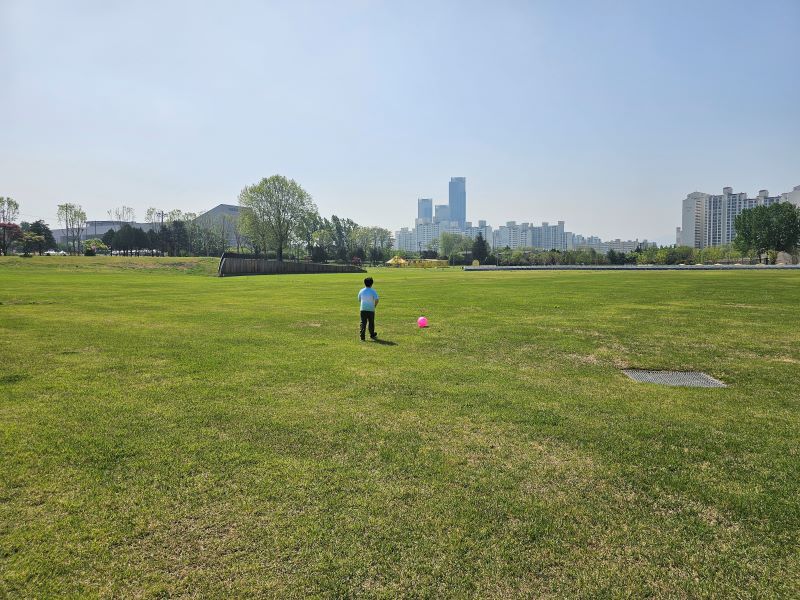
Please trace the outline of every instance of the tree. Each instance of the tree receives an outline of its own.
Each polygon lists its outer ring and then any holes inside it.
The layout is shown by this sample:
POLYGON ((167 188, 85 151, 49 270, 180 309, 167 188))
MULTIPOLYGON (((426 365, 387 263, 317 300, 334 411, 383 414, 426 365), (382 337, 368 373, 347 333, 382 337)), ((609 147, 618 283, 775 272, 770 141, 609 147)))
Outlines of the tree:
POLYGON ((755 251, 760 255, 764 252, 765 248, 761 246, 763 240, 757 233, 760 228, 756 226, 756 221, 761 214, 753 209, 745 209, 740 214, 735 217, 734 226, 736 233, 733 242, 735 248, 744 254, 748 254, 751 251, 755 251))
POLYGON ((126 223, 133 223, 135 220, 135 213, 134 209, 123 205, 123 206, 111 209, 107 211, 110 220, 116 222, 119 228, 126 223))
POLYGON ((12 241, 21 235, 21 231, 17 231, 18 226, 11 227, 16 220, 19 214, 19 204, 10 197, 0 197, 0 253, 7 255, 9 247, 12 241), (11 239, 12 231, 16 237, 11 239))
POLYGON ((302 244, 303 248, 308 256, 314 253, 312 249, 314 245, 314 237, 317 232, 324 227, 325 222, 320 216, 315 207, 314 210, 305 211, 301 216, 295 229, 295 232, 298 243, 302 244))
POLYGON ((391 232, 387 229, 375 226, 368 228, 369 234, 369 246, 368 253, 370 261, 374 263, 388 260, 392 248, 393 242, 391 232))
POLYGON ((288 246, 302 218, 310 211, 316 212, 316 208, 309 194, 295 181, 279 175, 263 179, 257 184, 244 188, 238 197, 240 205, 249 209, 244 215, 243 229, 246 233, 258 241, 260 246, 275 248, 277 260, 282 261, 284 248, 288 246))
POLYGON ((443 232, 440 234, 439 245, 439 250, 443 258, 450 258, 456 249, 460 247, 462 243, 462 235, 454 233, 443 232))
POLYGON ((227 250, 229 237, 232 236, 237 249, 237 253, 240 252, 241 244, 241 229, 239 225, 239 218, 237 217, 226 215, 222 215, 221 232, 225 247, 223 248, 223 252, 227 250))
POLYGON ((780 202, 769 206, 758 206, 751 209, 745 209, 736 218, 734 224, 736 235, 734 239, 734 246, 743 253, 756 252, 760 257, 769 251, 776 253, 781 251, 791 253, 795 251, 800 243, 800 209, 789 202, 780 202))
POLYGON ((219 253, 220 254, 224 253, 228 245, 228 236, 232 228, 231 223, 231 216, 223 215, 214 228, 219 237, 222 241, 222 246, 219 253))
POLYGON ((382 262, 387 259, 392 245, 391 233, 385 228, 371 226, 367 227, 357 226, 351 232, 350 237, 352 244, 352 254, 363 259, 365 258, 373 263, 382 262))
POLYGON ((18 242, 22 249, 25 256, 29 256, 34 251, 44 243, 44 236, 39 235, 29 231, 27 232, 22 232, 18 242))
POLYGON ((182 220, 184 219, 182 211, 179 209, 173 209, 166 214, 166 219, 168 223, 173 223, 171 222, 182 220))
POLYGON ((335 215, 332 215, 330 223, 334 241, 334 248, 335 258, 340 261, 348 262, 355 252, 355 246, 354 241, 355 237, 354 233, 359 226, 355 222, 348 218, 340 218, 335 215))
POLYGON ((157 232, 153 229, 149 229, 146 233, 147 239, 147 247, 153 251, 160 250, 160 237, 157 232))
POLYGON ((633 253, 629 254, 622 252, 618 252, 610 248, 606 255, 606 258, 609 264, 616 265, 622 265, 635 262, 636 257, 633 253))
POLYGON ((100 239, 95 238, 91 239, 87 239, 84 243, 84 254, 87 256, 95 256, 99 252, 107 252, 109 247, 100 239))
POLYGON ((46 250, 54 248, 57 246, 55 239, 48 225, 42 220, 38 220, 32 223, 26 223, 24 222, 21 224, 23 232, 29 232, 42 237, 43 238, 33 250, 42 255, 46 250))
POLYGON ((135 227, 137 228, 133 228, 133 245, 135 250, 137 250, 137 255, 139 254, 138 250, 147 249, 149 245, 148 242, 148 237, 142 228, 135 227))
POLYGON ((0 197, 0 222, 11 223, 17 220, 19 213, 19 205, 16 201, 9 197, 0 197))
POLYGON ((188 244, 189 238, 184 220, 176 220, 171 222, 168 229, 169 239, 170 255, 177 256, 188 253, 188 244))
POLYGON ((473 258, 477 260, 482 264, 486 261, 490 253, 489 245, 484 238, 482 233, 480 231, 472 244, 472 252, 473 258))
POLYGON ((58 205, 57 215, 59 223, 62 224, 66 232, 67 243, 72 245, 72 251, 76 254, 80 246, 80 238, 85 228, 86 214, 80 205, 67 203, 58 205))
POLYGON ((150 207, 146 210, 145 217, 145 221, 152 225, 152 229, 158 231, 163 220, 164 212, 159 210, 154 207, 150 207))
POLYGON ((109 247, 113 246, 113 242, 115 231, 113 228, 105 232, 101 238, 101 240, 105 245, 109 247))
POLYGON ((14 242, 22 237, 23 233, 19 225, 11 223, 0 222, 0 252, 4 255, 8 255, 8 252, 11 246, 14 242))
POLYGON ((638 254, 637 259, 637 264, 656 264, 658 252, 658 248, 654 246, 650 246, 642 250, 642 252, 638 254))
POLYGON ((198 215, 194 213, 188 212, 183 214, 183 222, 185 226, 186 239, 185 240, 185 247, 187 254, 191 256, 198 254, 201 226, 197 221, 198 215))
POLYGON ((335 252, 335 239, 333 230, 330 220, 324 219, 320 229, 314 232, 311 251, 312 261, 317 262, 326 262, 335 252))
POLYGON ((126 256, 134 247, 135 235, 132 227, 127 222, 115 233, 112 240, 112 245, 115 250, 121 252, 125 252, 126 256))

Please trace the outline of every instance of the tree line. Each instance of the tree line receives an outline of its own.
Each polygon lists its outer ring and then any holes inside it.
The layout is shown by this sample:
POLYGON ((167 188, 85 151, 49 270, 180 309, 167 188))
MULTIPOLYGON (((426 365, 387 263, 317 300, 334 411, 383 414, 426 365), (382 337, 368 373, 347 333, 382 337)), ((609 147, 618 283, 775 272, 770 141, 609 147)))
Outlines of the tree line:
MULTIPOLYGON (((99 238, 82 242, 87 215, 80 205, 68 203, 58 205, 58 219, 66 234, 67 244, 57 244, 50 227, 43 221, 16 223, 20 205, 10 197, 0 197, 0 255, 16 248, 27 254, 44 252, 59 246, 73 253, 119 252, 124 254, 141 253, 181 256, 197 255, 216 256, 229 249, 282 260, 286 257, 298 260, 381 263, 396 255, 409 256, 417 253, 393 252, 391 233, 385 228, 361 226, 351 219, 333 215, 330 219, 321 217, 310 195, 296 182, 277 174, 244 188, 239 196, 240 219, 224 217, 216 222, 204 222, 201 215, 149 208, 146 214, 149 230, 132 226, 135 216, 133 209, 125 206, 109 210, 107 215, 118 225, 99 238)), ((466 264, 476 259, 483 264, 517 265, 580 264, 666 264, 753 261, 775 262, 778 252, 796 254, 800 241, 800 208, 783 202, 744 210, 735 219, 736 236, 732 245, 699 249, 686 247, 639 248, 629 253, 610 251, 604 255, 588 248, 564 251, 505 248, 492 250, 480 234, 475 240, 459 234, 444 233, 420 254, 423 258, 446 258, 453 264, 466 264)))
POLYGON ((193 213, 149 207, 146 213, 147 229, 131 225, 135 220, 135 210, 126 206, 110 209, 107 216, 115 225, 100 237, 85 240, 86 214, 81 205, 69 203, 58 205, 58 221, 64 231, 65 243, 57 244, 49 227, 42 220, 32 224, 15 225, 20 206, 11 198, 0 198, 0 253, 7 254, 12 247, 39 253, 58 247, 74 254, 118 253, 181 256, 216 256, 231 250, 269 258, 357 263, 370 262, 374 264, 391 258, 392 234, 385 228, 360 225, 351 219, 333 215, 329 219, 321 216, 309 194, 296 182, 278 174, 243 189, 239 196, 240 210, 239 219, 227 216, 212 220, 193 213))
MULTIPOLYGON (((777 252, 770 251, 760 256, 757 251, 742 251, 732 244, 702 248, 679 246, 638 248, 631 252, 620 252, 612 249, 604 254, 593 249, 551 250, 502 248, 493 250, 481 264, 496 264, 502 266, 553 265, 659 265, 737 263, 775 262, 777 252)), ((468 264, 472 257, 456 257, 454 264, 468 264)))
POLYGON ((379 227, 365 227, 348 218, 341 218, 335 215, 329 219, 321 217, 310 195, 295 181, 279 175, 274 175, 244 188, 239 195, 239 203, 242 208, 240 218, 242 231, 251 251, 258 255, 271 255, 278 260, 283 260, 286 255, 292 258, 309 258, 316 262, 336 261, 341 262, 382 262, 391 258, 392 238, 389 230, 379 227))

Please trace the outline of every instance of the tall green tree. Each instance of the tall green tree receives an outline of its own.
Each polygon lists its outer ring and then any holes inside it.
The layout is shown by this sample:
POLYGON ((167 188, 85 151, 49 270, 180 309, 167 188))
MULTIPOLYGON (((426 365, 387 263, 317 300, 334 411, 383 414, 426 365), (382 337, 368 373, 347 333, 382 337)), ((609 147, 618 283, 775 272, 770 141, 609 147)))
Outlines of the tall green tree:
POLYGON ((19 205, 16 201, 9 197, 0 197, 0 253, 7 254, 11 242, 19 236, 21 233, 17 231, 18 227, 12 228, 19 214, 19 205), (10 237, 14 234, 14 238, 10 237))
POLYGON ((781 202, 766 206, 758 206, 751 209, 745 209, 736 218, 734 224, 736 235, 734 239, 734 247, 744 253, 755 251, 760 257, 770 251, 776 253, 781 251, 793 253, 800 244, 800 208, 788 202, 781 202))
POLYGON ((134 237, 133 238, 134 249, 138 251, 143 249, 147 249, 148 245, 148 239, 147 235, 142 228, 133 228, 134 237))
POLYGON ((312 210, 305 211, 301 216, 295 228, 295 233, 298 241, 303 247, 308 256, 313 254, 314 239, 316 232, 320 231, 325 226, 325 220, 322 219, 315 208, 312 210))
POLYGON ((44 243, 44 237, 29 231, 23 232, 18 242, 25 256, 28 256, 44 243))
POLYGON ((9 197, 0 197, 0 222, 10 223, 15 222, 19 214, 19 205, 16 201, 9 197))
POLYGON ((170 254, 174 256, 179 256, 185 254, 189 254, 189 237, 186 225, 183 220, 175 220, 170 223, 169 228, 170 254))
POLYGON ((482 264, 484 264, 490 253, 488 242, 484 239, 483 234, 479 232, 472 245, 472 254, 473 258, 478 260, 482 264))
POLYGON ((443 259, 444 258, 452 258, 453 254, 464 247, 464 236, 460 234, 454 233, 443 232, 440 234, 439 245, 439 251, 443 259))
POLYGON ((336 242, 331 222, 327 219, 323 218, 321 228, 315 232, 314 231, 311 252, 313 262, 324 262, 335 255, 336 242))
POLYGON ((127 223, 125 223, 115 232, 112 241, 112 245, 115 251, 125 252, 127 256, 130 252, 130 251, 134 249, 135 239, 134 229, 127 223))
POLYGON ((65 230, 68 244, 71 244, 73 253, 77 253, 81 245, 81 236, 85 228, 86 215, 81 206, 69 203, 58 205, 57 214, 58 220, 65 230))
POLYGON ((115 231, 113 228, 107 231, 102 235, 101 240, 105 245, 111 247, 113 244, 113 242, 115 231))
POLYGON ((393 243, 391 232, 387 229, 380 227, 374 226, 368 228, 369 234, 369 243, 368 258, 374 263, 389 260, 393 243))
POLYGON ((333 214, 330 221, 334 240, 335 251, 334 249, 336 259, 347 262, 355 255, 356 246, 354 233, 359 227, 357 223, 348 218, 340 218, 336 215, 333 214))
POLYGON ((55 248, 57 244, 50 228, 43 220, 38 220, 32 223, 23 222, 21 225, 23 232, 29 232, 42 237, 42 239, 34 249, 39 255, 43 255, 46 250, 55 248))
POLYGON ((302 219, 311 211, 316 212, 316 208, 310 195, 295 181, 280 175, 262 179, 259 183, 244 188, 239 196, 240 206, 250 209, 242 214, 244 231, 248 235, 257 240, 262 247, 275 249, 277 260, 282 261, 284 249, 290 244, 293 235, 295 235, 302 219))
POLYGON ((12 223, 0 222, 0 254, 7 255, 11 247, 16 241, 22 237, 23 232, 19 225, 12 223))
POLYGON ((365 227, 357 226, 352 231, 350 236, 353 246, 353 255, 365 258, 374 263, 381 262, 388 259, 392 244, 391 232, 384 228, 372 226, 365 227))

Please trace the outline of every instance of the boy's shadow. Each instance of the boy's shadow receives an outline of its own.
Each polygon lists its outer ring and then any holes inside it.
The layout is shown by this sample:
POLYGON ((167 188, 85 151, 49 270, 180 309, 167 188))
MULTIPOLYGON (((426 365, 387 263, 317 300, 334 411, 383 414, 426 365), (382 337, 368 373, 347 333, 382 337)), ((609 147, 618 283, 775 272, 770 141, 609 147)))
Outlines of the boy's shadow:
POLYGON ((372 342, 380 345, 395 346, 398 344, 396 342, 382 339, 373 339, 372 342))

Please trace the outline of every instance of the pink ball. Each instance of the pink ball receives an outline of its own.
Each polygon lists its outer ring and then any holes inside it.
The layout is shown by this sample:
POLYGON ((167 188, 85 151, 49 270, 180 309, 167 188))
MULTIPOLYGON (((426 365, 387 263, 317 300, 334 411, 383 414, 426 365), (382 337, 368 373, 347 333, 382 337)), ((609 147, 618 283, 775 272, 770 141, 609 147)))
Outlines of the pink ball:
POLYGON ((428 326, 428 321, 426 317, 422 316, 418 318, 417 323, 420 328, 424 328, 428 326))

